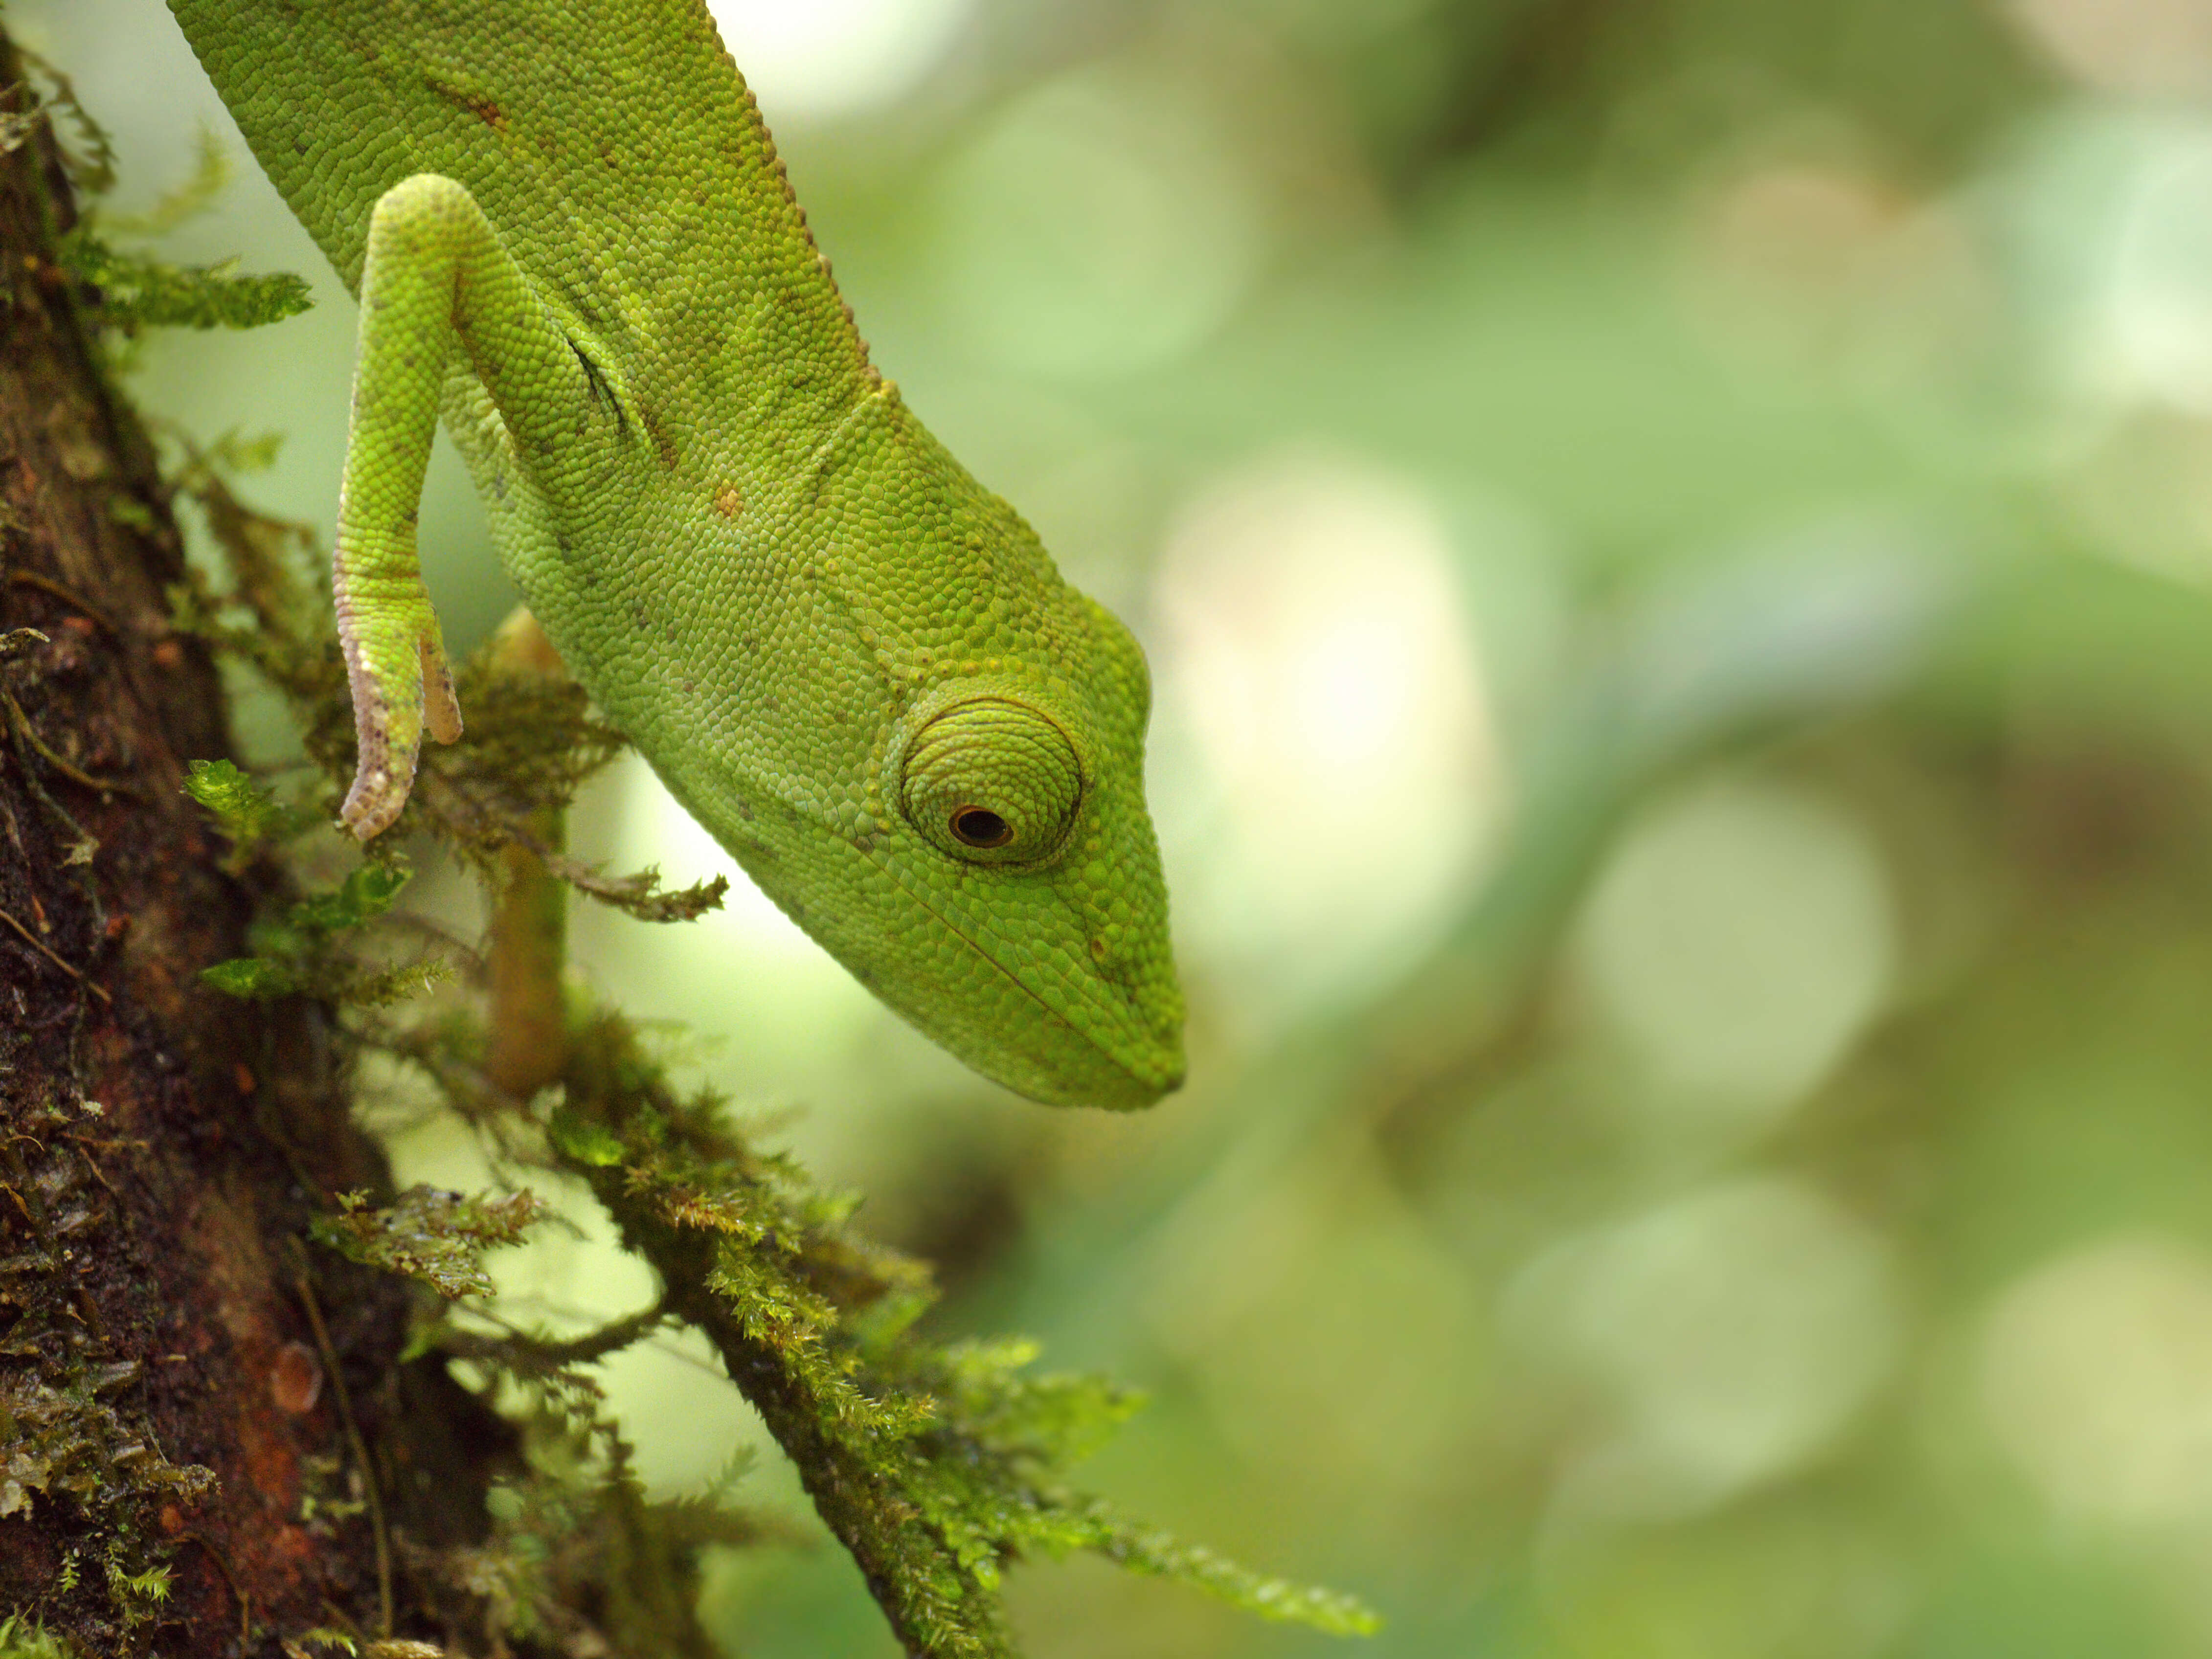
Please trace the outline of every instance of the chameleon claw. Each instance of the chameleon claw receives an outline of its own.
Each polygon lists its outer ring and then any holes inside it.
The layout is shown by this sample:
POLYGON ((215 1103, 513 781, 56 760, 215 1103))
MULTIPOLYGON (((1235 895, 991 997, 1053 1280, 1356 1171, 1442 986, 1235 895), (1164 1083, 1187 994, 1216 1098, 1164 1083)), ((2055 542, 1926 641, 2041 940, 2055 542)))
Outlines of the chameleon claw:
POLYGON ((359 770, 340 811, 340 823, 358 841, 365 843, 391 826, 403 811, 410 789, 411 778, 404 784, 397 783, 388 768, 359 770))
POLYGON ((462 718, 450 666, 434 622, 432 632, 422 640, 420 646, 424 723, 431 737, 440 744, 452 744, 462 736, 462 718))
POLYGON ((355 779, 340 810, 340 824, 364 843, 389 828, 402 813, 410 793, 418 757, 419 739, 394 731, 387 706, 380 696, 356 684, 356 721, 358 757, 355 779))
MULTIPOLYGON (((350 626, 350 607, 341 610, 341 635, 346 647, 356 718, 357 761, 355 778, 340 811, 340 824, 362 843, 371 840, 395 823, 406 805, 419 763, 423 730, 441 744, 455 742, 461 734, 461 717, 450 668, 434 620, 416 641, 414 659, 399 656, 400 667, 388 677, 399 700, 398 715, 380 679, 368 667, 368 656, 350 626)), ((386 650, 378 654, 389 662, 394 653, 386 650)))

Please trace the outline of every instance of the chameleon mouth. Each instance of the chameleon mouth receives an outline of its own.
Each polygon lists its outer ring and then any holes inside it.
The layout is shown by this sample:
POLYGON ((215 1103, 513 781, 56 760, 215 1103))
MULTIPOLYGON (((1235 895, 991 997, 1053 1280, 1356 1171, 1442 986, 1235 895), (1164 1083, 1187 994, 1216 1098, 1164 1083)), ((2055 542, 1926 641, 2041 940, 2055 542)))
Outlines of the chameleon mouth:
POLYGON ((1065 1011, 1055 1008, 958 923, 879 860, 869 857, 919 908, 1035 1008, 1045 1030, 1063 1036, 1063 1043, 977 1046, 913 1009, 894 1003, 902 1015, 979 1072, 1020 1094, 1051 1105, 1085 1105, 1125 1109, 1147 1105, 1182 1085, 1186 1069, 1179 1045, 1156 1046, 1132 1007, 1122 1020, 1133 1041, 1127 1047, 1139 1053, 1157 1051, 1163 1065, 1133 1065, 1124 1050, 1102 1042, 1065 1011), (1055 1064, 1045 1050, 1054 1048, 1074 1065, 1055 1064))

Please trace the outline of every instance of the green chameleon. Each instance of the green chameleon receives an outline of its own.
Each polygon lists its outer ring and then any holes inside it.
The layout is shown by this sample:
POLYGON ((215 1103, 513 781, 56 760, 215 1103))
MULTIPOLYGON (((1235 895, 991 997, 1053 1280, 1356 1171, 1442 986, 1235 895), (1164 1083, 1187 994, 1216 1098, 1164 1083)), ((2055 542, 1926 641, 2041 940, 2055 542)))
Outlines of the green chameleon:
POLYGON ((1150 683, 1139 648, 1115 617, 1062 581, 1031 528, 934 441, 875 368, 811 234, 756 106, 700 0, 169 0, 185 32, 270 179, 362 302, 360 346, 334 557, 335 605, 356 708, 359 768, 342 817, 364 841, 391 825, 407 800, 422 734, 453 742, 461 717, 415 544, 418 497, 441 415, 474 477, 505 565, 572 672, 693 814, 791 916, 896 1011, 977 1070, 1041 1102, 1139 1107, 1181 1083, 1182 1006, 1168 944, 1165 891, 1140 776, 1150 683))

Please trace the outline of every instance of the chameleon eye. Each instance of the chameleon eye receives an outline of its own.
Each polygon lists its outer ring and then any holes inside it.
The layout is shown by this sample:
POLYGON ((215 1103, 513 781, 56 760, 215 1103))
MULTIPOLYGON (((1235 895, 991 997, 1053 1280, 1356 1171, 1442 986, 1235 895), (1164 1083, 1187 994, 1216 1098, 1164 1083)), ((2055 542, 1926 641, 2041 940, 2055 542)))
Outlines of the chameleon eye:
POLYGON ((1058 852, 1076 816, 1083 784, 1080 765, 1067 737, 1055 723, 1030 707, 987 696, 956 706, 938 715, 916 736, 906 755, 901 782, 902 804, 908 821, 940 850, 967 863, 1034 864, 1058 852))
POLYGON ((1013 839, 1013 830, 1004 817, 987 808, 969 805, 957 808, 949 819, 949 826, 954 836, 967 846, 981 849, 991 849, 1003 846, 1013 839))

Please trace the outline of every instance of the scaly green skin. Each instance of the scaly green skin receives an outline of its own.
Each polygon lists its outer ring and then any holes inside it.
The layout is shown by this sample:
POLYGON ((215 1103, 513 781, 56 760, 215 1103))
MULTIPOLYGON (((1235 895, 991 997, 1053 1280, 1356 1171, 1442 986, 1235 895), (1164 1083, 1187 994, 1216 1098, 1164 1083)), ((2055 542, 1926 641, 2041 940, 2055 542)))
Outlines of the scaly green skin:
POLYGON ((346 819, 364 839, 391 823, 405 800, 422 731, 450 742, 460 723, 413 539, 433 427, 441 414, 473 471, 505 563, 573 672, 695 815, 793 917, 902 1016, 980 1071, 1039 1101, 1126 1107, 1146 1104, 1182 1080, 1182 1006, 1167 943, 1165 893, 1140 780, 1149 688, 1141 653, 1115 618, 1061 581, 1031 529, 939 447, 869 362, 753 104, 699 0, 171 0, 172 9, 270 178, 363 302, 362 342, 334 568, 362 744, 346 819))

